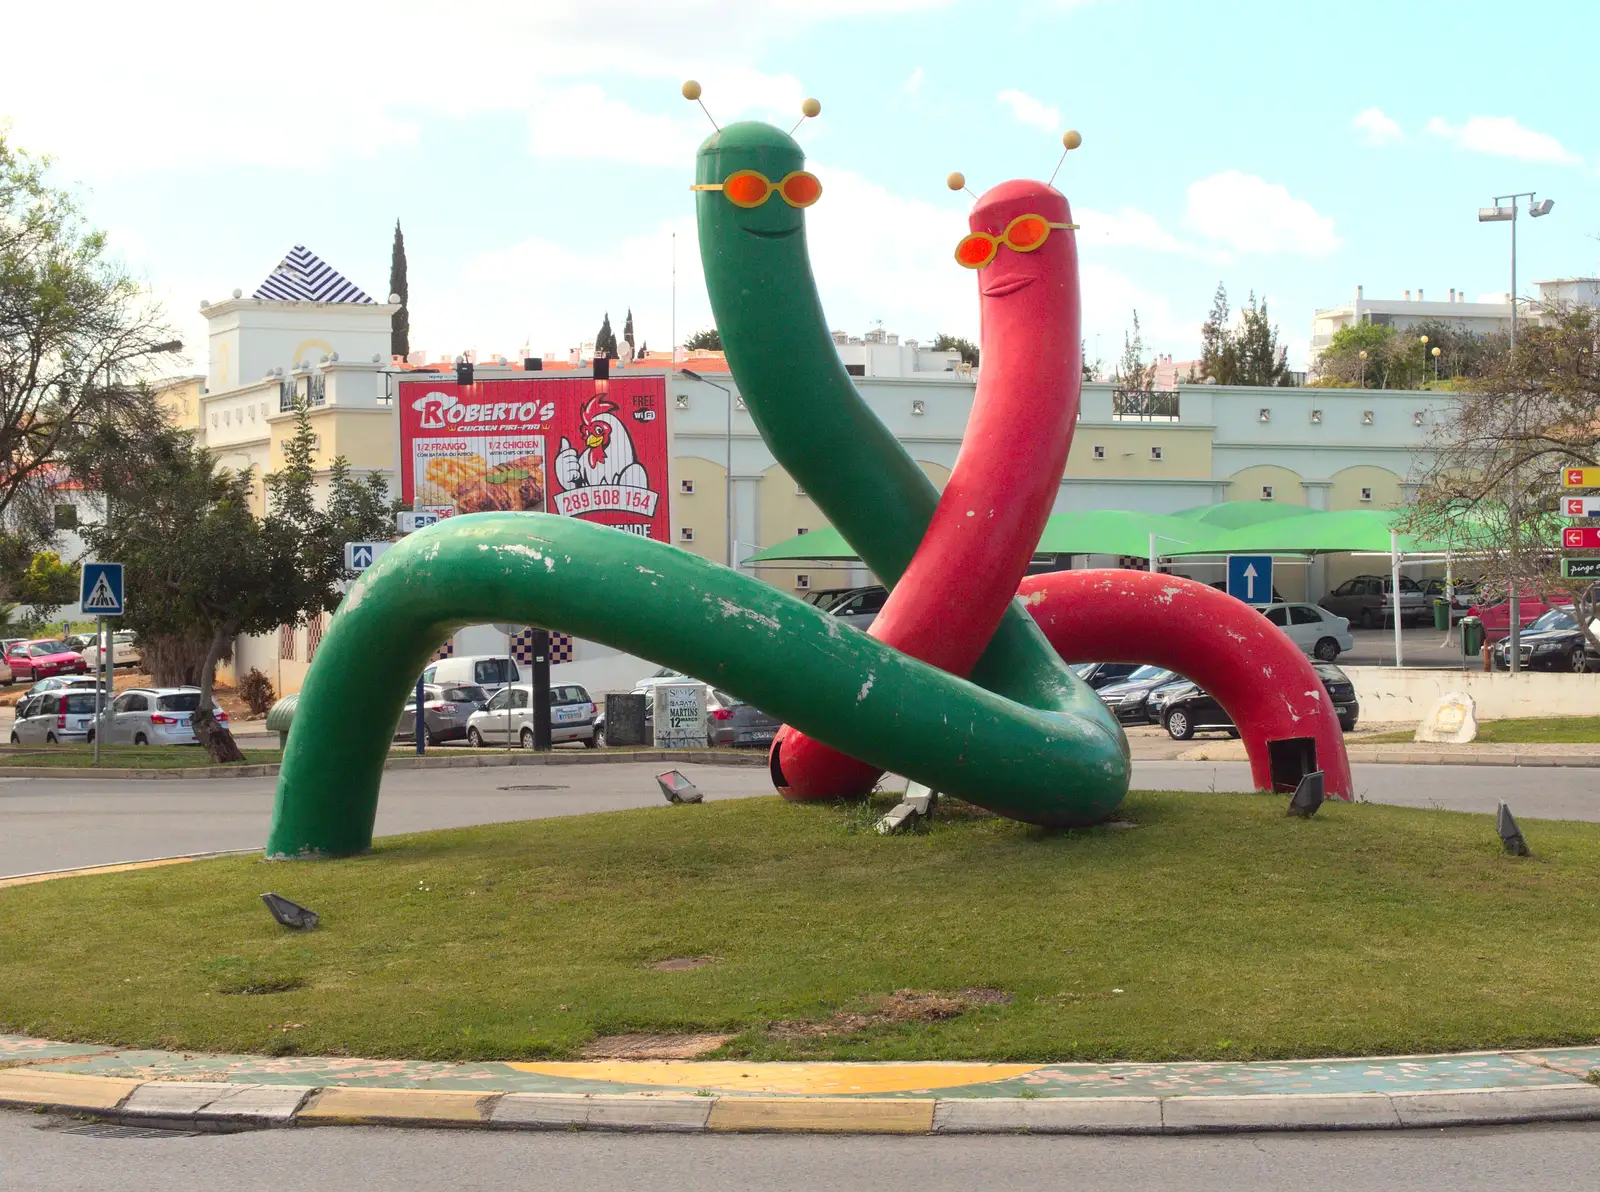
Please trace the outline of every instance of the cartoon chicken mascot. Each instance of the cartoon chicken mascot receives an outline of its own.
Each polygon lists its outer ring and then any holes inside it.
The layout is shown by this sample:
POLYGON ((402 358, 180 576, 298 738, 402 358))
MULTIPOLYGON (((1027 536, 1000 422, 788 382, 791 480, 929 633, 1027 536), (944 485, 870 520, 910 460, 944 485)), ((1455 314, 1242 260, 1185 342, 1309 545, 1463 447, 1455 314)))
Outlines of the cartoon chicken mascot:
POLYGON ((649 488, 647 472, 636 460, 634 448, 626 428, 613 414, 619 407, 598 393, 583 406, 579 430, 583 437, 581 451, 572 447, 565 437, 554 462, 556 475, 563 489, 607 485, 649 488))

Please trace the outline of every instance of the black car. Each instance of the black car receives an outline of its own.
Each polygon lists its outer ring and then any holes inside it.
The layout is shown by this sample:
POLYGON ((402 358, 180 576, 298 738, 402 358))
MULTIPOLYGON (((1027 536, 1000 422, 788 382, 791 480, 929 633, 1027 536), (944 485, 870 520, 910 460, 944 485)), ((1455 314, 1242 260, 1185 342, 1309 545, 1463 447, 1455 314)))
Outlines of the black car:
POLYGON ((1098 690, 1111 684, 1124 681, 1134 672, 1140 669, 1141 664, 1123 663, 1075 663, 1071 668, 1091 689, 1098 690))
MULTIPOLYGON (((1547 611, 1520 632, 1520 666, 1527 669, 1590 673, 1600 672, 1600 652, 1586 642, 1582 631, 1572 613, 1562 608, 1554 608, 1547 611)), ((1493 664, 1498 669, 1509 669, 1510 638, 1506 637, 1496 643, 1492 652, 1493 664)))
POLYGON ((1114 712, 1121 723, 1138 725, 1155 723, 1148 711, 1148 698, 1151 692, 1179 677, 1171 670, 1153 665, 1144 665, 1136 668, 1124 678, 1100 688, 1097 693, 1108 708, 1114 712))
MULTIPOLYGON (((1226 731, 1237 737, 1238 731, 1231 717, 1213 697, 1192 682, 1186 688, 1170 689, 1162 691, 1163 705, 1160 711, 1161 722, 1173 739, 1190 740, 1197 732, 1226 731)), ((1359 715, 1359 706, 1351 679, 1338 667, 1325 663, 1313 663, 1313 668, 1323 683, 1338 716, 1341 727, 1345 732, 1354 731, 1359 715)))

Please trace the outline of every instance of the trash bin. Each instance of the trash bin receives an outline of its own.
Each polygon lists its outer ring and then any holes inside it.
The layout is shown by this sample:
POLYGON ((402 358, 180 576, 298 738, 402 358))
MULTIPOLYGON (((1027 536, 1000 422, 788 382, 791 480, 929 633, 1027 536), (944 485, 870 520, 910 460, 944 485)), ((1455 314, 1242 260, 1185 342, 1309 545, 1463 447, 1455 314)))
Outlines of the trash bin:
POLYGON ((1480 654, 1485 640, 1484 628, 1480 619, 1471 615, 1461 619, 1460 624, 1462 653, 1467 656, 1474 656, 1480 654))
POLYGON ((286 748, 288 736, 292 725, 299 694, 292 694, 277 701, 268 712, 265 726, 268 732, 278 733, 280 749, 286 748))
POLYGON ((1433 610, 1434 628, 1446 631, 1450 628, 1449 605, 1447 601, 1436 598, 1433 603, 1433 610))
POLYGON ((620 746, 639 746, 648 744, 646 717, 647 696, 641 693, 608 693, 604 696, 605 718, 605 743, 607 747, 620 746))

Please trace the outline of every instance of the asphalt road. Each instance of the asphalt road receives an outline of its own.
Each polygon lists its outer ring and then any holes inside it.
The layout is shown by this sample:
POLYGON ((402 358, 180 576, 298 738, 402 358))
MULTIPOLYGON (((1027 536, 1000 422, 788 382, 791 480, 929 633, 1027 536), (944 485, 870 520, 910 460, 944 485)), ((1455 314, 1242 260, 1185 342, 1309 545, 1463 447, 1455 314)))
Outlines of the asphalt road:
MULTIPOLYGON (((209 780, 67 780, 0 778, 0 876, 211 851, 260 848, 266 838, 276 779, 209 780)), ((609 764, 390 772, 386 775, 375 828, 378 835, 652 805, 661 799, 653 777, 661 765, 609 764)), ((1594 769, 1356 765, 1357 794, 1371 801, 1438 809, 1490 813, 1505 798, 1519 817, 1600 820, 1600 781, 1594 769)), ((1136 788, 1226 792, 1252 789, 1247 762, 1135 761, 1133 783, 1136 788)), ((764 768, 684 766, 684 770, 710 798, 771 795, 764 768)))
POLYGON ((1584 1125, 1471 1130, 1186 1137, 1181 1138, 704 1136, 481 1132, 360 1128, 296 1129, 235 1134, 122 1139, 67 1134, 78 1123, 0 1110, 0 1187, 42 1192, 117 1189, 122 1192, 326 1192, 331 1188, 361 1188, 370 1192, 433 1192, 442 1187, 483 1191, 652 1189, 657 1192, 786 1191, 956 1192, 1024 1187, 1082 1192, 1182 1188, 1189 1192, 1297 1189, 1354 1191, 1475 1192, 1534 1186, 1546 1192, 1592 1189, 1600 1128, 1584 1125))

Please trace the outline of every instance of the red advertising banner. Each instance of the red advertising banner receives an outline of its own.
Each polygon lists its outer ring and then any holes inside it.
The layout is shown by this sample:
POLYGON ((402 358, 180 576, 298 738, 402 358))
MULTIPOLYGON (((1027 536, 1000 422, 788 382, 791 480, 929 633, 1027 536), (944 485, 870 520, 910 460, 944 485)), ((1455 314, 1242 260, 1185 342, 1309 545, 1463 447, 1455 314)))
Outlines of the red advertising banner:
POLYGON ((1600 548, 1600 527, 1571 527, 1563 530, 1563 537, 1562 546, 1567 549, 1580 548, 1600 548))
POLYGON ((670 541, 665 377, 661 376, 613 377, 608 382, 584 376, 482 380, 465 387, 443 377, 399 383, 402 498, 408 507, 435 512, 442 516, 500 510, 547 512, 578 517, 663 541, 670 541))

